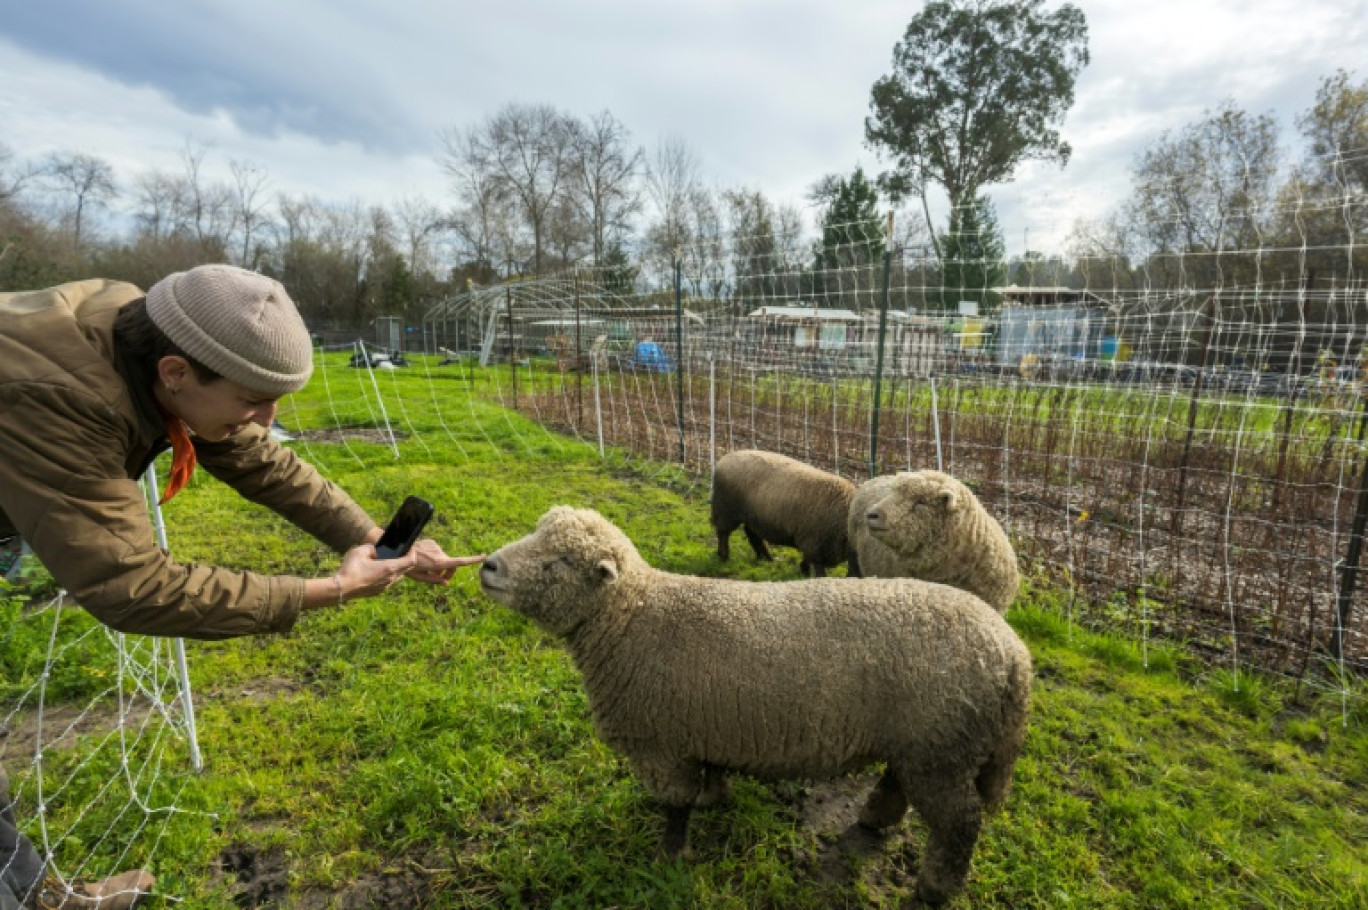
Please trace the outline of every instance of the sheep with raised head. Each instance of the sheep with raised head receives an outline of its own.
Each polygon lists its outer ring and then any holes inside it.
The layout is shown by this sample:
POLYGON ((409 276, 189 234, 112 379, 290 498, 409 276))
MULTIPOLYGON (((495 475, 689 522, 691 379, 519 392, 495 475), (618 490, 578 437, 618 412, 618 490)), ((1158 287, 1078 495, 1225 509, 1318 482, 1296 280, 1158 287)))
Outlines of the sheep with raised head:
POLYGON ((780 583, 704 578, 667 573, 649 566, 624 534, 595 511, 556 507, 543 516, 534 532, 486 557, 479 576, 485 593, 563 639, 585 685, 595 728, 605 743, 625 756, 643 784, 666 808, 666 827, 660 850, 670 858, 687 853, 690 810, 716 802, 727 793, 726 775, 734 771, 764 779, 832 778, 882 761, 887 768, 862 810, 860 824, 881 829, 899 822, 910 803, 929 828, 916 892, 922 901, 940 902, 963 886, 984 813, 1004 800, 1024 737, 1031 678, 1030 653, 999 614, 968 592, 912 579, 815 579, 780 583))
POLYGON ((717 554, 723 562, 730 558, 730 535, 741 526, 758 559, 772 560, 767 543, 796 547, 802 555, 800 572, 817 576, 848 559, 847 516, 856 485, 843 478, 780 454, 756 450, 730 452, 717 461, 712 486, 711 523, 717 535, 717 554))
POLYGON ((945 584, 971 592, 1004 614, 1018 593, 1020 579, 1015 552, 1001 525, 989 514, 972 490, 956 479, 939 471, 923 470, 876 477, 860 485, 850 503, 848 531, 852 555, 848 574, 879 578, 908 577, 945 584))

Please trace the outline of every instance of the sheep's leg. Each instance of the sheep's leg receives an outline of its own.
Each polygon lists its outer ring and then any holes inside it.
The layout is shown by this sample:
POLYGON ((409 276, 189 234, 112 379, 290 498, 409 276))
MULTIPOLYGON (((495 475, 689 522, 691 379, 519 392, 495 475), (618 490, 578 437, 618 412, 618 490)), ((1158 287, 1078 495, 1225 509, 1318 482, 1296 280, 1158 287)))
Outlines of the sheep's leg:
POLYGON ((666 828, 660 847, 660 856, 668 860, 683 859, 687 860, 691 854, 688 842, 688 827, 691 808, 688 804, 681 806, 667 806, 666 811, 666 828))
POLYGON ((666 828, 660 847, 660 855, 667 859, 687 859, 691 856, 688 843, 688 823, 691 810, 703 789, 704 766, 696 762, 682 762, 669 756, 637 756, 633 762, 646 788, 665 806, 666 828))
POLYGON ((718 528, 717 537, 717 553, 720 560, 724 562, 728 561, 730 557, 730 548, 729 543, 731 530, 724 532, 718 528))
POLYGON ((847 563, 848 567, 847 572, 847 577, 863 577, 856 551, 852 547, 848 553, 847 563))
POLYGON ((933 778, 902 779, 903 789, 928 827, 928 836, 921 863, 916 892, 918 899, 928 904, 942 904, 962 888, 967 877, 974 848, 980 831, 982 819, 982 802, 971 780, 933 778))
POLYGON ((704 767, 703 787, 694 803, 695 808, 708 808, 724 802, 730 797, 731 787, 725 771, 719 767, 708 765, 704 767))
POLYGON ((772 561, 773 557, 765 541, 748 525, 742 525, 744 532, 757 558, 761 560, 772 561))
POLYGON ((903 817, 908 806, 908 800, 893 771, 889 769, 881 778, 868 798, 859 818, 859 823, 866 828, 878 830, 890 827, 898 823, 903 817))
POLYGON ((717 515, 713 515, 712 521, 717 537, 717 551, 719 559, 724 562, 728 561, 730 557, 730 538, 737 525, 729 522, 717 515))

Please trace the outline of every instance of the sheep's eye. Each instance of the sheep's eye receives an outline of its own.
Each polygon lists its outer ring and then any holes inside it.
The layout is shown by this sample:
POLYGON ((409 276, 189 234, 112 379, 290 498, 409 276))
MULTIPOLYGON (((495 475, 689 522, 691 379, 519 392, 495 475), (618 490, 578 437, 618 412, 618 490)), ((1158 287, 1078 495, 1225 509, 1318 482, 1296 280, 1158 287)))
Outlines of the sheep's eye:
POLYGON ((545 562, 542 567, 542 571, 546 572, 559 565, 567 566, 571 568, 575 567, 573 561, 569 556, 561 555, 554 560, 545 562))

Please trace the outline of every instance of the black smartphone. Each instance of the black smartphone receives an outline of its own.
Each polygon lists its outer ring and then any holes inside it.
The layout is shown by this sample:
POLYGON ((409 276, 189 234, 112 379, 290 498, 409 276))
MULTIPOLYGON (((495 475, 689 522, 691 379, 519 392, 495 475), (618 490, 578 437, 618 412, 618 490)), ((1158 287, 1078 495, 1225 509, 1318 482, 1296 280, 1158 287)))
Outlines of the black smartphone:
POLYGON ((392 559, 404 556, 419 538, 424 528, 434 513, 434 506, 429 502, 417 496, 409 496, 403 502, 385 529, 375 548, 378 559, 392 559))

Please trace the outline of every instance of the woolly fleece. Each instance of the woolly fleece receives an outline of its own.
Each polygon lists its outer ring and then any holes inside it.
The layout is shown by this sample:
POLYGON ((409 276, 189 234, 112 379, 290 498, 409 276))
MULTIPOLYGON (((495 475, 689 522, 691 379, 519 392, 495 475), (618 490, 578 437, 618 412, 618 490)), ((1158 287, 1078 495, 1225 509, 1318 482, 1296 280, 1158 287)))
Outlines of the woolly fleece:
POLYGON ((1030 654, 1002 617, 972 594, 913 579, 812 579, 778 584, 678 576, 649 567, 624 534, 594 511, 556 507, 542 517, 535 532, 487 557, 480 575, 485 592, 563 639, 585 682, 596 730, 608 745, 626 756, 645 787, 667 807, 663 852, 671 857, 686 852, 689 808, 710 803, 725 791, 725 772, 740 772, 771 779, 832 777, 884 761, 888 770, 868 801, 861 822, 874 828, 899 822, 910 801, 929 826, 918 887, 920 899, 939 903, 963 885, 983 813, 1003 801, 1024 736, 1031 675, 1030 654))
POLYGON ((966 485, 941 471, 924 470, 874 478, 859 487, 850 503, 848 533, 861 576, 868 577, 910 577, 950 585, 977 595, 1003 614, 1017 595, 1020 581, 1016 555, 1005 532, 966 485))
POLYGON ((819 576, 848 558, 847 517, 855 486, 850 481, 780 454, 755 450, 743 450, 727 454, 716 464, 712 490, 711 523, 717 535, 719 559, 729 560, 731 533, 740 525, 759 559, 772 559, 765 542, 798 548, 802 555, 801 571, 819 576))

